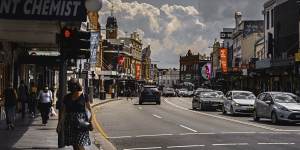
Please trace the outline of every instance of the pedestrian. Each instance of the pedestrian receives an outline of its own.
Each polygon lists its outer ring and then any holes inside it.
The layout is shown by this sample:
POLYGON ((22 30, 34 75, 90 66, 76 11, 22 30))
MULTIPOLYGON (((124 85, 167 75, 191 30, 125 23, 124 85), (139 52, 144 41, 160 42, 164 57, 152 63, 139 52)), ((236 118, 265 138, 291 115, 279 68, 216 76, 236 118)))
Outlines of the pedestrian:
POLYGON ((24 80, 21 80, 20 85, 18 90, 19 96, 19 100, 21 104, 21 111, 23 120, 25 118, 26 110, 26 104, 28 103, 28 99, 29 95, 28 92, 28 88, 25 84, 24 80))
POLYGON ((50 109, 53 103, 53 98, 51 90, 50 91, 48 85, 45 85, 43 91, 42 89, 39 93, 38 100, 39 98, 39 109, 41 113, 42 121, 43 125, 46 125, 48 121, 49 117, 50 109))
POLYGON ((37 98, 38 95, 37 94, 37 88, 34 82, 32 82, 30 83, 29 98, 29 103, 28 101, 29 110, 31 114, 31 115, 33 119, 36 115, 37 98))
POLYGON ((68 84, 68 88, 70 92, 69 94, 65 95, 62 104, 61 109, 59 115, 59 120, 57 128, 59 139, 61 139, 63 135, 63 140, 58 140, 64 142, 59 143, 59 147, 69 146, 72 145, 74 150, 85 150, 84 146, 88 146, 91 145, 91 141, 89 137, 89 131, 92 131, 92 126, 91 122, 93 117, 92 118, 92 113, 89 99, 87 94, 82 93, 82 87, 77 79, 72 78, 68 84), (84 120, 84 122, 89 124, 89 127, 83 126, 80 120, 84 120), (64 133, 62 134, 59 133, 64 133))
POLYGON ((128 99, 131 99, 132 101, 132 96, 131 98, 132 92, 130 88, 129 87, 126 91, 126 98, 128 102, 128 99))
POLYGON ((6 116, 7 130, 12 129, 14 129, 15 125, 15 114, 17 102, 17 93, 15 89, 13 87, 11 83, 9 86, 9 87, 4 90, 4 102, 5 112, 6 116))

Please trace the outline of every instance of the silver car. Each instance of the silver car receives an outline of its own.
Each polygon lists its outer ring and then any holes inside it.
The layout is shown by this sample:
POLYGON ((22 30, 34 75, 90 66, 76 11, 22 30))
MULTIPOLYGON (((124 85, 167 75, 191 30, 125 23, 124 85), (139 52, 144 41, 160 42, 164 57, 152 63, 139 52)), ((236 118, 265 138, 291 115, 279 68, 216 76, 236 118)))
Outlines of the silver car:
POLYGON ((255 95, 252 92, 248 91, 229 91, 226 95, 226 100, 225 98, 224 104, 222 110, 223 114, 229 113, 233 115, 236 114, 252 114, 253 112, 255 99, 256 99, 255 95))
POLYGON ((193 109, 206 110, 210 109, 210 108, 215 110, 218 109, 222 108, 225 97, 224 97, 223 93, 221 93, 217 91, 204 91, 206 92, 201 92, 193 97, 192 106, 193 109))
POLYGON ((276 124, 282 121, 285 121, 293 123, 299 123, 300 121, 300 103, 298 102, 299 98, 295 95, 291 93, 281 92, 265 92, 258 95, 258 96, 255 102, 254 109, 254 116, 253 116, 255 121, 259 121, 261 117, 262 118, 267 118, 272 120, 272 123, 276 124))

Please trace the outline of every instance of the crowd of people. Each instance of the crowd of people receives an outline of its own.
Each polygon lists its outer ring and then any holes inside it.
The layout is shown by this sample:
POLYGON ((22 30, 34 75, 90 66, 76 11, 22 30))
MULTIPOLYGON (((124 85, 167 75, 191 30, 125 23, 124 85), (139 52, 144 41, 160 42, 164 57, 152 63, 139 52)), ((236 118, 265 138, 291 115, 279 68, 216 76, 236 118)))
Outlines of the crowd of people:
MULTIPOLYGON (((73 146, 73 150, 84 150, 84 147, 91 145, 91 141, 89 135, 89 131, 93 131, 92 120, 92 112, 90 102, 88 95, 83 93, 83 88, 77 79, 72 78, 68 83, 68 87, 69 93, 65 95, 63 99, 56 102, 56 107, 59 111, 57 130, 58 138, 58 147, 61 148, 67 146, 73 146)), ((56 114, 54 111, 54 97, 53 92, 49 89, 48 85, 44 85, 38 92, 38 88, 34 82, 30 83, 30 88, 21 80, 19 88, 14 88, 11 83, 4 91, 4 103, 6 118, 7 130, 12 130, 15 128, 16 112, 20 112, 23 119, 28 116, 33 118, 37 117, 39 111, 42 119, 42 124, 47 125, 49 118, 53 113, 56 114)))
POLYGON ((14 129, 15 127, 15 123, 16 113, 20 111, 22 119, 26 118, 26 114, 29 114, 30 117, 35 118, 37 115, 37 110, 41 113, 42 121, 42 125, 46 125, 49 118, 51 108, 52 110, 54 101, 53 92, 49 89, 48 85, 45 85, 42 90, 38 91, 38 89, 35 83, 33 82, 30 83, 30 87, 27 86, 24 81, 20 81, 20 85, 17 89, 13 87, 12 83, 5 89, 3 94, 4 96, 4 104, 6 119, 7 126, 7 130, 14 129))

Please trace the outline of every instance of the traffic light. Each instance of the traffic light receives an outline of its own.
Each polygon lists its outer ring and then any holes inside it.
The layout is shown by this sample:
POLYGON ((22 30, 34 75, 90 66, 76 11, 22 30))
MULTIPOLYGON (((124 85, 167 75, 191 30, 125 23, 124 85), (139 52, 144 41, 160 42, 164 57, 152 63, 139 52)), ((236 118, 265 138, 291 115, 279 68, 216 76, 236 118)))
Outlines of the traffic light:
POLYGON ((61 54, 68 58, 75 58, 86 59, 90 58, 90 40, 91 34, 90 32, 80 31, 66 27, 64 27, 61 31, 61 32, 58 36, 58 42, 60 46, 61 50, 61 54))

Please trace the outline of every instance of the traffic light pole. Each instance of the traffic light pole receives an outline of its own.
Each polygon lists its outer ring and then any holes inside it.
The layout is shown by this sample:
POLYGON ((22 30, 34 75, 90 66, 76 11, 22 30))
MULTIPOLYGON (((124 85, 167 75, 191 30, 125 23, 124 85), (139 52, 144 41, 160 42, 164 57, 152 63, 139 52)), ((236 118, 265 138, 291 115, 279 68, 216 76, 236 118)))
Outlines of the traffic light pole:
POLYGON ((59 74, 59 100, 60 100, 59 102, 61 103, 65 94, 67 93, 67 85, 66 87, 67 83, 67 59, 62 55, 61 54, 61 59, 59 74))

